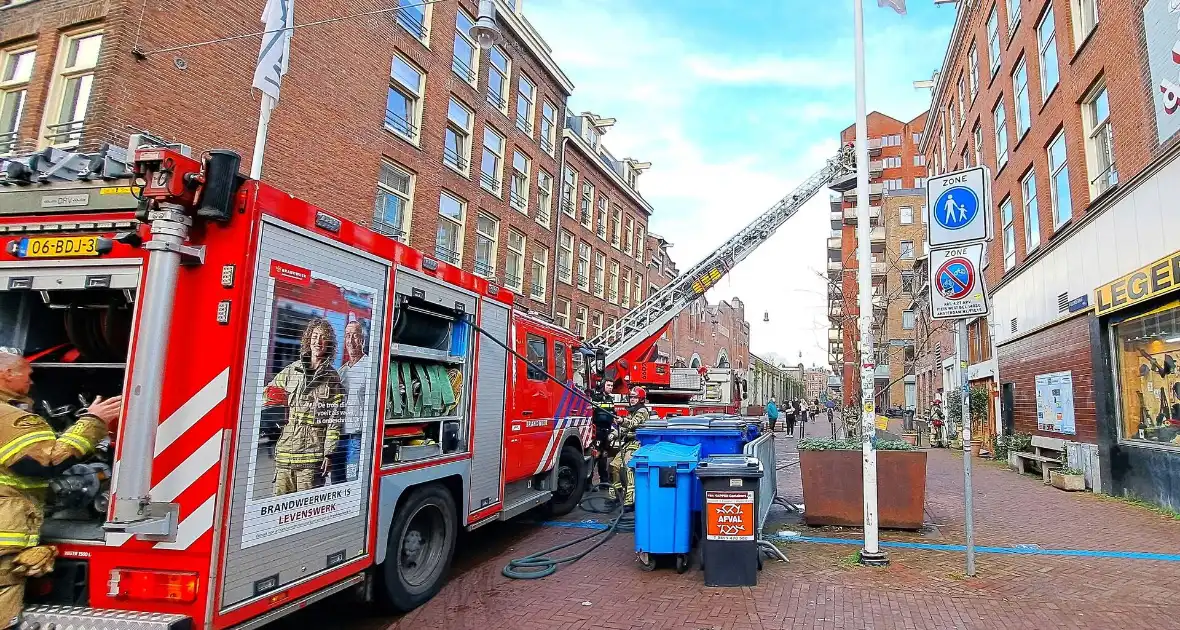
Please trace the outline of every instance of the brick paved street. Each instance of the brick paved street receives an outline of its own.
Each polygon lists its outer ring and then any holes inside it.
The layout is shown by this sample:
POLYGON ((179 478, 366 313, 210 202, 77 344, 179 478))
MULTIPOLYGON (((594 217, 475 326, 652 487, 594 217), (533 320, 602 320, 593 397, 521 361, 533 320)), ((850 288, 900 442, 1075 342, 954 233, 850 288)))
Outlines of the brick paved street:
MULTIPOLYGON (((670 569, 645 574, 634 564, 631 536, 621 534, 585 559, 541 581, 511 581, 499 575, 507 560, 584 534, 587 530, 509 523, 468 538, 462 551, 465 556, 444 592, 422 608, 400 619, 348 615, 328 602, 284 626, 363 629, 506 628, 517 630, 564 628, 650 629, 861 628, 935 629, 954 628, 1167 628, 1180 626, 1180 604, 1172 599, 1175 584, 1180 583, 1180 562, 1061 556, 979 554, 977 578, 964 577, 963 553, 890 548, 891 567, 871 570, 854 564, 856 545, 793 543, 785 545, 791 564, 768 561, 756 588, 706 589, 697 570, 680 576, 670 569)), ((975 460, 977 544, 996 546, 1036 545, 1041 548, 1138 551, 1180 553, 1180 521, 1108 498, 1065 493, 1043 485, 1038 478, 1019 476, 994 463, 975 460)), ((963 542, 961 454, 937 449, 929 453, 927 521, 935 526, 922 533, 883 532, 883 540, 954 544, 963 542)), ((858 538, 858 531, 801 527, 796 516, 778 512, 771 530, 791 529, 807 536, 858 538)), ((780 494, 799 504, 802 500, 797 465, 780 470, 780 494)), ((792 440, 778 438, 780 466, 797 459, 792 440)))

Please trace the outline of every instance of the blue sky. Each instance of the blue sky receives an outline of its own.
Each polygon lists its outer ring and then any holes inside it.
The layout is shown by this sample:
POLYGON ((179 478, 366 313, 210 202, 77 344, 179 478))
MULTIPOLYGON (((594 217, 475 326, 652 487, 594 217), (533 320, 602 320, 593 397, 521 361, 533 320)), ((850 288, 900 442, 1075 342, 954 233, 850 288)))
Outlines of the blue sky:
MULTIPOLYGON (((653 168, 640 178, 638 189, 656 208, 649 227, 675 244, 672 252, 682 270, 695 263, 816 170, 837 149, 839 132, 854 121, 852 1, 800 0, 524 0, 524 13, 553 48, 553 55, 575 84, 570 111, 589 111, 619 120, 603 139, 614 155, 653 162, 653 168)), ((824 190, 709 295, 712 301, 739 295, 746 303, 753 351, 825 365, 827 328, 824 270, 829 227, 828 194, 824 190)), ((954 20, 954 5, 934 6, 931 0, 909 0, 909 15, 901 16, 866 0, 867 106, 904 120, 927 110, 930 90, 914 89, 912 81, 930 78, 940 65, 954 20)))

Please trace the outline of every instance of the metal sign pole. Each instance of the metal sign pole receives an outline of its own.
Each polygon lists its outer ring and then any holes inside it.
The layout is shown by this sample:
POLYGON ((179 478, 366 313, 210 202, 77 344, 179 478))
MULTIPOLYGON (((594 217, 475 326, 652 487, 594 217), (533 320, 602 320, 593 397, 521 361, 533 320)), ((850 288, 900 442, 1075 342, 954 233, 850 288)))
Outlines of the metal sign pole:
POLYGON ((966 553, 966 574, 971 577, 975 577, 975 556, 973 510, 972 465, 972 445, 970 403, 970 390, 968 370, 968 348, 967 319, 960 319, 957 327, 958 333, 959 369, 961 377, 961 393, 962 433, 964 464, 964 494, 966 553))

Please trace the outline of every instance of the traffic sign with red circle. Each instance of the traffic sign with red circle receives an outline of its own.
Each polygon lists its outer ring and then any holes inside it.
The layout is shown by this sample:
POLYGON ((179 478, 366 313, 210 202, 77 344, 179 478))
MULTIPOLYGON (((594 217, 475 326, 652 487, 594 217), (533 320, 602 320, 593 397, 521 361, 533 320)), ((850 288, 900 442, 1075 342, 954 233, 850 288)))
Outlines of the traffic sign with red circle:
POLYGON ((952 257, 941 264, 936 273, 936 278, 938 279, 937 288, 944 297, 950 300, 958 300, 968 296, 976 283, 976 272, 971 261, 963 257, 952 257))

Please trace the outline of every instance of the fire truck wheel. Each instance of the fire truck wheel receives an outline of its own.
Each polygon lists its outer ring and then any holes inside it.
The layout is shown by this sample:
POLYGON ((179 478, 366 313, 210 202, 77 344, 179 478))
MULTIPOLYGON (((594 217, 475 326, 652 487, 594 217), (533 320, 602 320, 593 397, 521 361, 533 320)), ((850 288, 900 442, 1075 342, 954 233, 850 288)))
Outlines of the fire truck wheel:
POLYGON ((582 454, 576 447, 567 444, 562 449, 558 464, 557 477, 552 499, 545 505, 544 510, 548 516, 563 516, 570 513, 579 505, 587 484, 587 476, 585 472, 585 462, 582 454))
POLYGON ((453 500, 448 490, 441 485, 433 484, 416 488, 397 510, 390 530, 387 555, 383 565, 381 594, 389 606, 398 612, 407 612, 426 602, 440 590, 444 583, 452 560, 457 534, 457 517, 453 500))

